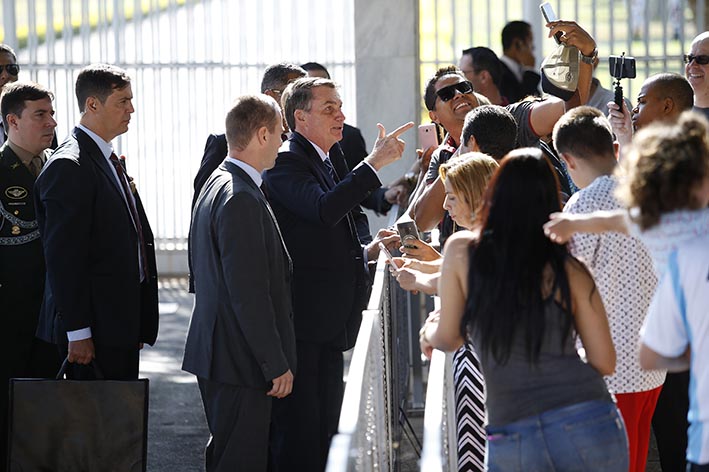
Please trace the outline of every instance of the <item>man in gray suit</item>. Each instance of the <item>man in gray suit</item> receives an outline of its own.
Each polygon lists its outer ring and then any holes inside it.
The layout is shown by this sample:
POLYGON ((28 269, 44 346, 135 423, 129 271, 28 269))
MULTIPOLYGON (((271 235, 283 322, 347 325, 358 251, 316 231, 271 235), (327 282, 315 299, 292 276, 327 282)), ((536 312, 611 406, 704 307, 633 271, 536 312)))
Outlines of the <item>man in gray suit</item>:
POLYGON ((295 338, 292 320, 291 291, 291 262, 274 216, 261 189, 263 171, 274 166, 283 131, 280 108, 275 100, 265 95, 239 97, 226 117, 226 133, 229 155, 206 182, 193 210, 190 236, 192 243, 191 259, 196 292, 194 309, 186 343, 183 369, 197 376, 211 437, 206 450, 206 471, 266 470, 272 398, 283 398, 291 393, 295 368, 295 338))

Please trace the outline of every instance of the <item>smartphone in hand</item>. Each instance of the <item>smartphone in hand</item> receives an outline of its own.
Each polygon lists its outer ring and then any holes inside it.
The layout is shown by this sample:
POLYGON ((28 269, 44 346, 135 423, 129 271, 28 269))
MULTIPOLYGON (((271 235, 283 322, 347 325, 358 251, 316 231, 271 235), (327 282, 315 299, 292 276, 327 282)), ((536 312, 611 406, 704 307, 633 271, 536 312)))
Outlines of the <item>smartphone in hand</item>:
MULTIPOLYGON (((546 2, 542 4, 541 3, 540 8, 541 12, 546 22, 548 23, 559 20, 558 19, 554 11, 552 5, 548 2, 546 2)), ((559 32, 554 35, 554 38, 557 44, 561 44, 560 39, 563 34, 562 32, 559 32)))

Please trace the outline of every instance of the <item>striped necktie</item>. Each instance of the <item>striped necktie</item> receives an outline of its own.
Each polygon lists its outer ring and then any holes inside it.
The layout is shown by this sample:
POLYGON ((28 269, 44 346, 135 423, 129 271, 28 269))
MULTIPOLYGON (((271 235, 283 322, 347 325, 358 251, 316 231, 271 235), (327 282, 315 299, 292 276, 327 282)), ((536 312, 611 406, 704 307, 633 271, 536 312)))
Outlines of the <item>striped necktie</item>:
POLYGON ((136 206, 123 167, 115 153, 111 153, 110 160, 114 167, 118 176, 124 196, 128 206, 139 240, 140 248, 139 246, 140 257, 142 268, 142 275, 147 282, 149 277, 149 273, 147 261, 146 246, 143 234, 142 225, 140 221, 136 206))
POLYGON ((323 161, 328 172, 331 177, 335 183, 339 183, 339 179, 334 168, 332 163, 329 157, 325 157, 327 158, 323 161))

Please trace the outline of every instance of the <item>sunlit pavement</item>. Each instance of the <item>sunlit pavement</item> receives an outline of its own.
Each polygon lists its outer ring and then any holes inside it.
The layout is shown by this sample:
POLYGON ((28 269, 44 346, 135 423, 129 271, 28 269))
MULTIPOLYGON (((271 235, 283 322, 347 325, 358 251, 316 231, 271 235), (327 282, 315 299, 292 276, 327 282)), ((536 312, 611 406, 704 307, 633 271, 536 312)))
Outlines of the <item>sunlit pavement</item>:
POLYGON ((182 371, 180 367, 184 348, 184 343, 191 313, 193 301, 193 296, 187 293, 187 279, 166 279, 160 281, 160 329, 155 347, 146 346, 141 355, 141 377, 150 379, 149 429, 148 438, 148 471, 166 472, 199 471, 204 470, 204 448, 209 436, 195 377, 182 371))

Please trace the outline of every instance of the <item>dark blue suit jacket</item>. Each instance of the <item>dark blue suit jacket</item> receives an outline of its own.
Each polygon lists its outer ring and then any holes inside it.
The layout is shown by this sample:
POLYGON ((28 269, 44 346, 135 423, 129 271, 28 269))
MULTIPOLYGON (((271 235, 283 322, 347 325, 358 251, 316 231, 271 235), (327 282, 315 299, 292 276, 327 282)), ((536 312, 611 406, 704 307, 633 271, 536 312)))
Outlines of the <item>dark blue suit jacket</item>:
POLYGON ((66 344, 66 332, 90 326, 94 343, 109 346, 136 346, 141 342, 153 344, 157 338, 158 322, 157 275, 152 233, 139 196, 134 195, 146 245, 149 279, 141 284, 138 257, 138 236, 119 186, 107 161, 94 141, 79 128, 75 128, 45 165, 35 184, 35 206, 46 259, 47 279, 37 336, 49 342, 66 344))
POLYGON ((358 205, 371 191, 381 186, 376 173, 365 163, 348 172, 338 143, 330 151, 330 158, 341 179, 337 184, 332 180, 314 147, 300 134, 294 132, 292 137, 282 145, 274 168, 265 173, 268 195, 293 262, 293 296, 296 339, 324 344, 343 349, 353 347, 371 284, 370 276, 363 259, 363 243, 370 241, 371 237, 357 236, 369 233, 367 220, 358 205))

